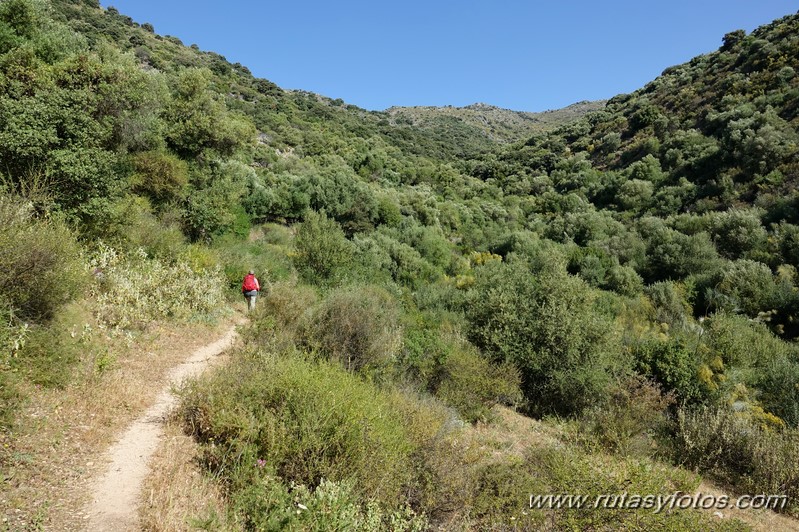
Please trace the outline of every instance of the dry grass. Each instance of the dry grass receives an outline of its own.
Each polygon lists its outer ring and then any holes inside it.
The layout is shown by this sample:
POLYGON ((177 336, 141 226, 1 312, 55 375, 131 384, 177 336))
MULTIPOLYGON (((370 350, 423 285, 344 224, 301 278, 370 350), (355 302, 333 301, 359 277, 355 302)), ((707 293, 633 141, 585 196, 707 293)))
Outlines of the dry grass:
MULTIPOLYGON (((737 519, 749 525, 753 530, 762 532, 799 530, 799 521, 788 516, 764 509, 756 510, 748 509, 744 510, 735 508, 730 508, 719 511, 715 510, 708 510, 714 514, 720 514, 722 519, 737 519)), ((703 495, 711 495, 717 497, 727 495, 732 502, 737 498, 725 492, 707 480, 703 480, 699 487, 697 488, 697 492, 703 495)))
POLYGON ((500 461, 507 456, 511 455, 522 458, 526 455, 526 451, 532 447, 554 447, 562 445, 558 437, 559 432, 556 428, 544 423, 522 415, 507 407, 497 406, 492 409, 493 419, 490 423, 478 423, 467 433, 471 442, 489 453, 492 459, 500 461))
POLYGON ((103 339, 111 353, 116 353, 115 362, 99 375, 96 370, 96 360, 88 355, 76 366, 73 382, 63 390, 43 389, 29 389, 30 399, 19 417, 13 433, 0 433, 0 515, 0 527, 12 530, 29 529, 78 530, 85 528, 85 508, 89 495, 89 483, 103 468, 103 454, 120 432, 152 403, 165 384, 168 370, 191 354, 195 349, 216 339, 235 321, 232 316, 212 326, 205 324, 175 325, 154 325, 132 339, 121 337, 103 339))
POLYGON ((217 483, 199 470, 197 459, 197 447, 193 439, 182 432, 181 423, 176 420, 170 420, 164 428, 164 437, 158 450, 151 460, 151 472, 145 482, 139 509, 139 516, 142 529, 157 532, 174 532, 201 529, 217 531, 236 529, 227 520, 224 502, 217 483))

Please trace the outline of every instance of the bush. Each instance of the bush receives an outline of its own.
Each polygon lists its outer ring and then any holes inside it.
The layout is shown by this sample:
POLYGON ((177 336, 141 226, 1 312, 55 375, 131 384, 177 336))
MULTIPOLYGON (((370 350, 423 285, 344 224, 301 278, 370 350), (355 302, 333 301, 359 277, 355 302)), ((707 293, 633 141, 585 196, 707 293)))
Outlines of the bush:
POLYGON ((588 412, 585 421, 590 431, 602 446, 614 453, 648 455, 654 451, 655 436, 666 423, 665 410, 673 400, 671 396, 662 394, 658 385, 648 381, 638 375, 628 379, 617 386, 603 404, 588 412))
POLYGON ((261 352, 240 353, 230 366, 193 384, 184 392, 182 411, 188 427, 202 444, 204 464, 227 483, 232 502, 245 526, 263 523, 272 515, 285 513, 285 507, 270 494, 270 476, 279 480, 284 488, 300 484, 311 490, 326 490, 330 481, 344 487, 343 500, 363 502, 370 500, 389 511, 401 510, 406 506, 404 494, 416 484, 417 465, 414 456, 437 435, 444 434, 447 415, 442 409, 396 392, 381 391, 335 364, 310 361, 291 355, 276 356, 261 352))
POLYGON ((771 310, 774 305, 777 286, 772 273, 767 265, 757 262, 743 259, 728 263, 725 267, 720 279, 715 288, 709 290, 708 300, 717 309, 742 313, 754 318, 759 312, 771 310))
POLYGON ((469 338, 496 361, 514 363, 521 372, 523 390, 533 413, 575 414, 603 397, 615 374, 626 371, 627 361, 618 355, 614 345, 615 339, 613 323, 596 309, 593 292, 579 279, 557 269, 553 272, 542 272, 536 278, 522 262, 506 264, 493 262, 476 269, 476 281, 465 311, 469 326, 469 338))
POLYGON ((464 421, 473 422, 490 418, 492 407, 497 404, 516 405, 521 403, 520 376, 516 367, 508 363, 494 365, 460 335, 459 328, 440 315, 429 312, 406 315, 402 352, 397 364, 401 379, 409 378, 412 384, 433 394, 444 403, 456 409, 464 421))
POLYGON ((528 496, 549 491, 546 481, 538 471, 531 471, 529 461, 521 457, 507 456, 501 461, 481 464, 475 472, 474 500, 471 505, 471 513, 475 521, 471 528, 475 530, 542 530, 546 521, 543 512, 530 509, 528 496), (508 525, 513 523, 513 529, 508 525))
POLYGON ((327 358, 338 361, 348 369, 355 371, 380 368, 392 360, 399 351, 401 344, 401 331, 399 325, 399 307, 391 295, 382 288, 371 286, 353 286, 334 291, 314 311, 308 322, 304 326, 303 337, 305 345, 327 358))
POLYGON ((12 367, 12 362, 26 342, 28 334, 28 326, 19 323, 10 307, 0 300, 0 429, 10 425, 14 418, 14 414, 22 399, 18 386, 18 378, 12 367))
POLYGON ((678 414, 678 429, 673 441, 673 451, 674 459, 685 466, 710 473, 714 476, 733 485, 742 492, 784 494, 788 496, 791 505, 795 506, 799 492, 799 433, 795 430, 775 431, 761 426, 744 412, 735 412, 721 408, 702 408, 694 410, 681 410, 678 414))
POLYGON ((124 250, 131 251, 141 248, 150 256, 170 263, 176 261, 182 251, 186 249, 186 240, 180 227, 179 214, 173 211, 164 210, 159 216, 154 215, 149 200, 139 196, 127 196, 112 207, 108 222, 103 228, 102 234, 117 246, 124 250))
POLYGON ((644 341, 634 347, 634 354, 637 364, 637 370, 645 376, 652 379, 657 383, 667 392, 673 393, 677 401, 681 403, 693 403, 701 401, 706 398, 708 391, 699 380, 699 372, 702 361, 698 357, 696 352, 692 350, 679 338, 672 338, 665 340, 659 340, 653 339, 644 341))
POLYGON ((492 408, 497 404, 514 405, 521 401, 520 380, 519 371, 512 364, 493 365, 473 348, 462 344, 450 350, 437 372, 437 383, 433 391, 436 397, 457 410, 465 421, 472 422, 489 419, 492 408))
POLYGON ((316 305, 318 298, 317 292, 313 288, 306 285, 297 285, 284 281, 275 283, 271 286, 268 294, 261 298, 259 307, 262 314, 273 318, 280 329, 293 334, 301 326, 307 312, 316 305))
POLYGON ((417 250, 407 244, 400 242, 391 236, 376 232, 364 238, 356 238, 357 252, 363 262, 368 262, 369 275, 376 277, 381 276, 388 272, 396 283, 413 288, 414 290, 421 289, 427 284, 431 284, 441 277, 441 272, 423 258, 417 250))
POLYGON ((659 218, 647 217, 638 221, 638 229, 646 242, 645 264, 640 272, 647 283, 663 280, 679 280, 691 274, 698 274, 713 270, 719 262, 718 254, 707 233, 701 232, 689 236, 669 228, 659 218))
POLYGON ((741 369, 747 369, 767 366, 772 359, 796 356, 799 352, 792 344, 782 341, 769 331, 765 324, 753 321, 743 316, 722 312, 717 312, 703 322, 706 333, 706 338, 709 345, 721 355, 725 364, 741 369))
POLYGON ((755 384, 761 393, 759 399, 767 410, 780 418, 794 428, 799 427, 799 361, 784 354, 776 354, 760 371, 755 384))
POLYGON ((223 271, 227 286, 239 294, 243 277, 249 270, 253 270, 261 283, 263 291, 260 297, 265 297, 269 284, 288 277, 293 273, 289 248, 257 241, 251 242, 245 241, 232 235, 228 235, 217 240, 212 248, 220 255, 219 263, 223 264, 223 271))
POLYGON ((629 297, 633 297, 641 292, 643 288, 643 282, 641 278, 634 269, 628 266, 613 265, 608 271, 605 280, 604 287, 621 295, 629 297))
POLYGON ((135 172, 131 179, 134 190, 150 197, 154 202, 161 203, 179 199, 182 197, 188 182, 188 167, 186 162, 169 153, 151 151, 137 154, 133 157, 133 164, 135 172))
POLYGON ((264 475, 238 493, 233 502, 232 510, 247 527, 256 530, 299 530, 323 532, 331 530, 410 532, 421 532, 428 529, 428 524, 423 515, 417 515, 408 507, 388 512, 375 503, 363 504, 357 496, 351 482, 333 482, 325 479, 313 490, 301 484, 287 487, 273 476, 264 475))
POLYGON ((346 238, 342 229, 334 220, 328 219, 324 213, 309 211, 304 222, 299 226, 295 240, 296 252, 294 259, 295 266, 303 279, 309 283, 330 286, 337 284, 345 277, 347 270, 352 264, 352 245, 346 238))
POLYGON ((81 259, 79 247, 72 234, 64 225, 55 220, 39 220, 34 218, 31 206, 0 194, 0 295, 21 319, 44 320, 51 318, 59 307, 74 298, 84 288, 87 278, 86 269, 81 259))
POLYGON ((707 214, 709 228, 713 239, 720 254, 725 257, 731 259, 752 258, 756 256, 758 252, 764 252, 767 244, 767 232, 761 224, 760 218, 762 213, 751 210, 732 209, 725 212, 707 214))
POLYGON ((97 302, 97 317, 102 323, 121 328, 140 327, 153 320, 169 318, 184 319, 213 316, 222 306, 224 281, 216 270, 195 272, 185 263, 167 265, 155 259, 149 259, 141 248, 134 254, 124 255, 109 247, 101 244, 91 261, 96 270, 97 281, 93 288, 97 302))
POLYGON ((693 311, 688 301, 689 295, 688 290, 684 284, 670 281, 663 281, 652 284, 645 289, 646 294, 652 302, 655 313, 653 318, 657 324, 667 324, 670 329, 685 329, 691 322, 693 311))
POLYGON ((309 314, 318 302, 318 296, 316 290, 306 285, 297 286, 289 282, 281 281, 271 285, 269 292, 260 298, 255 312, 251 317, 250 326, 242 330, 241 335, 246 346, 265 349, 291 352, 296 349, 296 344, 301 341, 301 334, 302 326, 309 318, 309 314))
POLYGON ((186 201, 183 212, 183 223, 184 231, 192 240, 207 243, 220 236, 228 233, 241 234, 244 225, 244 232, 249 229, 249 221, 243 208, 238 203, 244 192, 243 178, 235 173, 238 169, 234 164, 227 167, 223 167, 221 175, 202 176, 211 181, 208 187, 191 190, 186 201))
MULTIPOLYGON (((575 494, 587 496, 587 500, 593 502, 604 496, 606 501, 618 500, 622 493, 632 496, 659 495, 665 498, 676 492, 693 493, 699 483, 698 476, 645 459, 629 458, 622 460, 598 454, 589 454, 574 448, 557 448, 543 452, 527 453, 534 472, 549 483, 547 491, 534 493, 575 494)), ((595 509, 591 503, 581 508, 563 509, 550 513, 555 529, 582 530, 742 530, 740 523, 716 520, 708 514, 697 510, 662 511, 657 513, 651 508, 625 509, 614 507, 595 509)))

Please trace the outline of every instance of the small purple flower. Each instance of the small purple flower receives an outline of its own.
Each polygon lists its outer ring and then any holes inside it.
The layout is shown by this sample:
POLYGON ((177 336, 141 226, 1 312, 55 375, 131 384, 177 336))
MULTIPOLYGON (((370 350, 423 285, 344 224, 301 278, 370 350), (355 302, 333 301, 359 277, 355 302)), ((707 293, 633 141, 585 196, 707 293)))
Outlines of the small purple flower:
POLYGON ((261 468, 265 467, 266 464, 266 460, 262 459, 258 459, 257 462, 257 467, 261 468))

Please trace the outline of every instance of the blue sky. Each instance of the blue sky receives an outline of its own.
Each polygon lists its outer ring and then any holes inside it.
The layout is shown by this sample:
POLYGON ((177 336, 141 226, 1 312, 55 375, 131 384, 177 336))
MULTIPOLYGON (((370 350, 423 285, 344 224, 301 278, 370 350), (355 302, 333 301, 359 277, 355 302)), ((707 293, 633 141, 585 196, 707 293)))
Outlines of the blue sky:
POLYGON ((603 99, 636 90, 659 75, 666 68, 719 48, 723 34, 738 29, 749 31, 782 16, 795 13, 799 7, 796 1, 770 0, 676 0, 652 2, 646 0, 558 1, 485 0, 381 2, 377 0, 289 1, 101 0, 103 7, 113 6, 140 23, 151 22, 158 33, 178 36, 185 44, 216 52, 287 89, 309 90, 375 111, 395 105, 467 105, 478 101, 525 112, 556 109, 581 100, 603 99))

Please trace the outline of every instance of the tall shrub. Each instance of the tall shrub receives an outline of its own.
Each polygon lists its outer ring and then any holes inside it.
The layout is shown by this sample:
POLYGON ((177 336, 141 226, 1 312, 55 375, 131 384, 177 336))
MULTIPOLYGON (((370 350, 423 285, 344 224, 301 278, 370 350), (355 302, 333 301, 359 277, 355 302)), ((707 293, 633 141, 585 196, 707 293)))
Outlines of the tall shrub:
POLYGON ((0 294, 22 319, 44 320, 51 318, 58 308, 76 296, 83 287, 87 276, 76 240, 65 225, 54 219, 35 219, 31 206, 5 195, 0 195, 0 294))
POLYGON ((347 267, 352 265, 352 245, 346 238, 342 229, 335 221, 327 218, 324 212, 320 213, 309 211, 304 222, 299 226, 295 240, 296 254, 294 258, 295 266, 304 280, 311 283, 323 285, 334 285, 345 276, 347 267))
POLYGON ((533 413, 573 414, 592 404, 604 395, 615 373, 624 370, 624 360, 614 346, 616 339, 612 322, 595 309, 593 291, 581 280, 558 269, 533 275, 526 265, 520 262, 508 264, 493 262, 476 269, 476 280, 465 312, 470 325, 469 338, 496 360, 513 362, 521 370, 523 390, 533 413))

